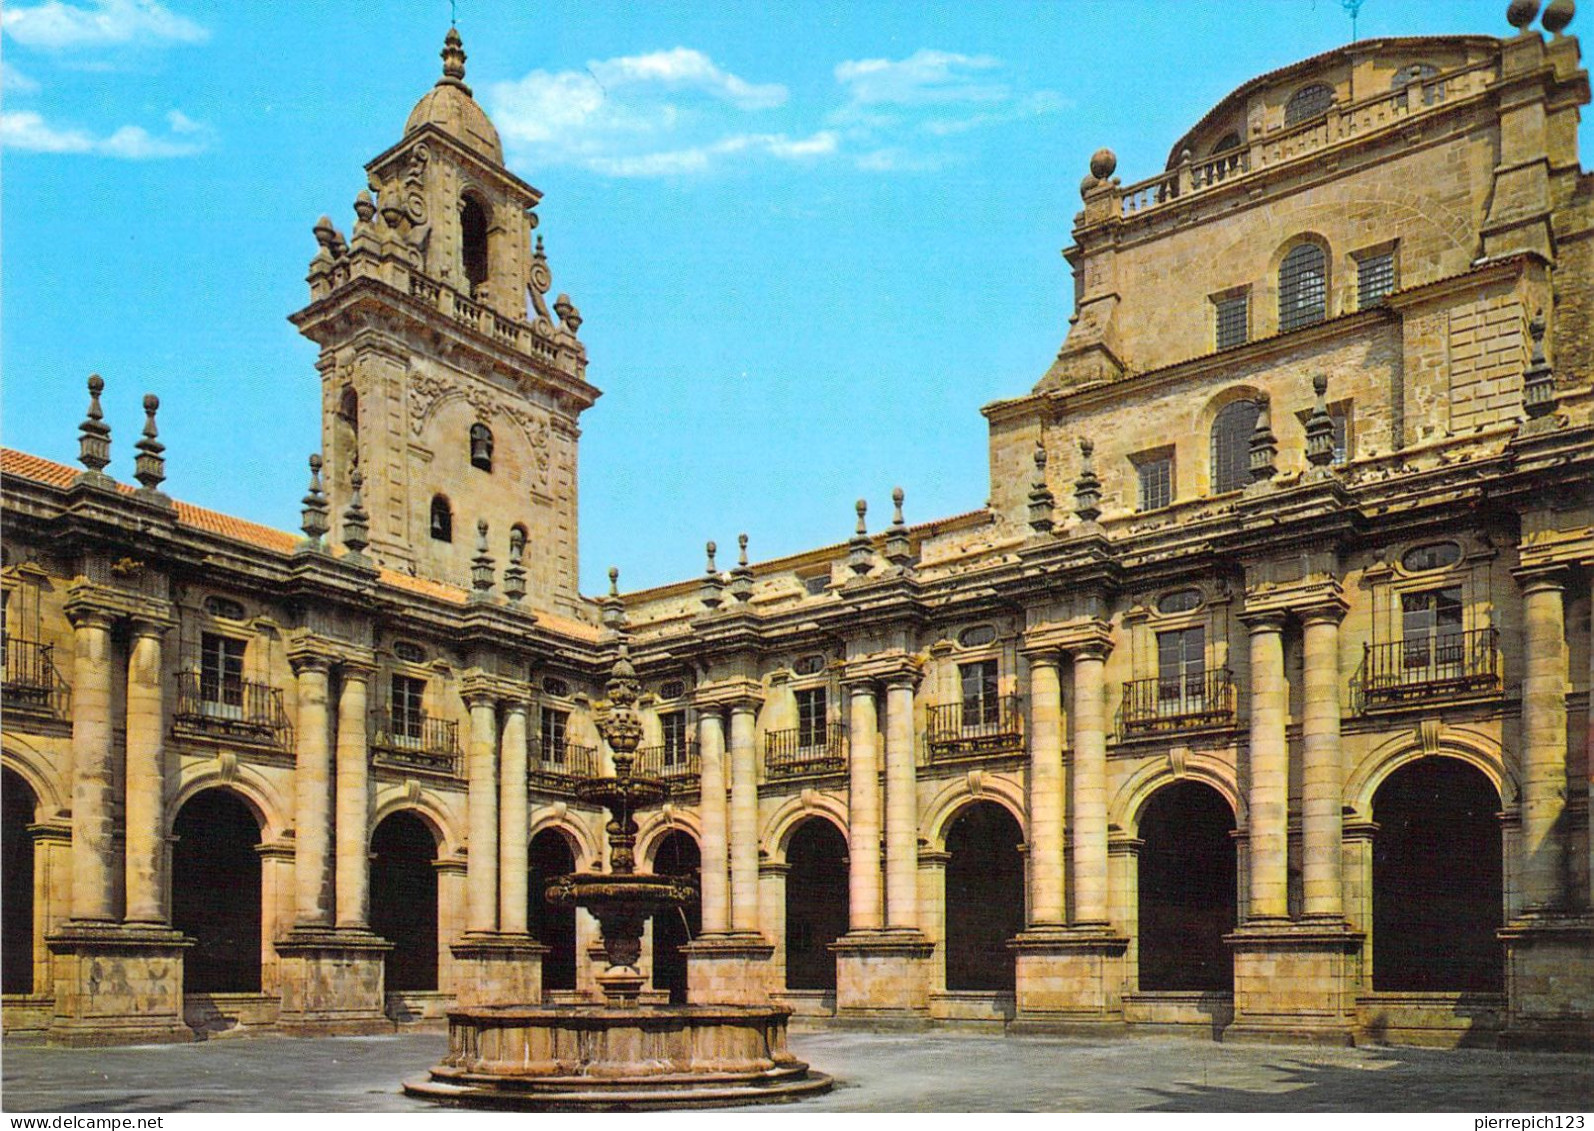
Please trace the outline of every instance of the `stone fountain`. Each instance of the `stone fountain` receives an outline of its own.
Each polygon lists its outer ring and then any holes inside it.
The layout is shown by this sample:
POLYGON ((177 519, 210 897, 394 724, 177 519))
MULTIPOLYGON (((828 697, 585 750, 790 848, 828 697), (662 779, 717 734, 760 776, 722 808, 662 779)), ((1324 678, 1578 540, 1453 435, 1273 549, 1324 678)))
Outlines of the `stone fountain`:
POLYGON ((639 967, 644 926, 651 915, 681 907, 696 896, 694 884, 682 878, 635 872, 636 810, 662 802, 668 791, 664 782, 632 773, 643 730, 635 708, 640 686, 623 642, 607 688, 607 705, 597 725, 613 752, 615 775, 580 782, 577 796, 608 810, 609 872, 581 872, 551 881, 546 894, 551 903, 585 908, 599 921, 607 970, 596 977, 605 1000, 588 1004, 546 1006, 539 1003, 483 1005, 449 1012, 449 1052, 426 1076, 404 1082, 406 1093, 454 1105, 542 1110, 589 1110, 689 1108, 789 1101, 828 1091, 833 1082, 790 1054, 785 1037, 790 1010, 772 1005, 647 1005, 640 1002, 644 979, 639 967))

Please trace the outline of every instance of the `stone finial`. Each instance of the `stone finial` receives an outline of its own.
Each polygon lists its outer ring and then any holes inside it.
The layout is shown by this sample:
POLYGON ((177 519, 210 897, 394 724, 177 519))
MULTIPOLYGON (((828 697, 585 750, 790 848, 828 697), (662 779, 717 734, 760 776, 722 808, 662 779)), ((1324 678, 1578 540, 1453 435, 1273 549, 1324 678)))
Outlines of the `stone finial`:
POLYGON ((1277 441, 1271 427, 1271 407, 1269 399, 1263 398, 1259 403, 1259 414, 1249 442, 1249 470, 1254 483, 1262 483, 1271 480, 1276 474, 1277 441))
POLYGON ((1101 514, 1100 501, 1100 481, 1094 471, 1092 461, 1094 446, 1090 439, 1082 439, 1079 443, 1082 460, 1080 473, 1075 482, 1075 513, 1085 523, 1095 523, 1101 514))
POLYGON ((894 488, 892 493, 893 507, 893 520, 887 532, 882 555, 899 570, 906 570, 912 567, 913 557, 911 543, 909 538, 903 510, 905 491, 899 486, 894 488))
POLYGON ((1090 159, 1089 167, 1092 175, 1098 181, 1104 181, 1111 177, 1116 169, 1117 159, 1115 153, 1109 148, 1104 147, 1096 151, 1090 159))
POLYGON ((445 83, 462 85, 465 74, 466 54, 463 49, 462 40, 456 28, 451 27, 445 36, 444 45, 440 53, 443 63, 441 84, 445 83))
POLYGON ((337 241, 337 232, 329 216, 323 214, 317 221, 313 228, 313 233, 319 246, 330 254, 337 241))
POLYGON ((608 575, 610 586, 608 596, 611 598, 619 598, 618 583, 619 571, 618 567, 611 566, 608 571, 608 575))
POLYGON ((626 625, 624 605, 618 589, 618 580, 620 573, 618 567, 612 566, 608 569, 609 587, 608 594, 602 599, 601 620, 605 628, 617 631, 623 630, 626 625))
POLYGON ((494 584, 495 562, 488 549, 488 535, 489 525, 486 519, 478 519, 476 553, 472 559, 471 572, 471 581, 473 589, 473 599, 482 600, 487 599, 494 584))
POLYGON ((88 476, 103 477, 105 467, 110 463, 110 426, 104 423, 104 413, 99 399, 106 384, 98 374, 90 374, 87 383, 90 399, 85 420, 80 425, 80 451, 79 460, 87 470, 88 476))
POLYGON ((1314 404, 1305 425, 1306 443, 1306 458, 1313 467, 1326 470, 1332 463, 1334 458, 1334 430, 1333 421, 1326 405, 1327 377, 1321 373, 1313 376, 1314 404))
POLYGON ((1535 314, 1529 325, 1529 332, 1533 344, 1530 363, 1524 374, 1523 389, 1524 410, 1531 423, 1553 416, 1558 406, 1553 369, 1546 359, 1544 348, 1546 324, 1542 307, 1535 314))
POLYGON ((749 564, 747 549, 749 539, 747 533, 740 533, 738 537, 739 556, 737 566, 730 572, 730 594, 737 602, 744 603, 748 602, 752 596, 753 574, 749 564))
POLYGON ((1540 25, 1554 36, 1560 36, 1575 16, 1575 0, 1551 0, 1550 4, 1544 9, 1540 25))
POLYGON ((320 454, 312 453, 308 460, 310 478, 306 494, 302 500, 302 519, 301 528, 306 537, 307 546, 320 549, 322 538, 330 528, 328 503, 323 488, 321 476, 323 462, 320 454))
POLYGON ((1506 14, 1507 21, 1520 32, 1525 32, 1539 11, 1540 5, 1540 0, 1510 0, 1506 14))
POLYGON ((866 519, 867 503, 865 499, 859 498, 855 505, 857 520, 855 532, 849 543, 849 555, 848 564, 855 574, 861 576, 867 573, 873 568, 872 545, 867 533, 866 519))
POLYGON ((146 491, 156 491, 165 478, 164 446, 158 439, 156 416, 159 406, 159 398, 153 394, 146 394, 142 402, 146 417, 140 440, 134 445, 138 452, 135 462, 135 477, 146 491))
POLYGON ((567 294, 562 293, 556 297, 554 308, 560 319, 561 324, 570 330, 572 334, 578 333, 583 320, 579 311, 571 301, 567 294))
POLYGON ((723 602, 724 581, 718 570, 715 559, 717 548, 715 541, 707 541, 706 546, 706 564, 705 575, 700 588, 700 602, 710 611, 717 609, 723 602))
POLYGON ((526 594, 526 571, 523 563, 525 536, 519 526, 512 528, 509 544, 508 563, 505 568, 503 586, 505 595, 511 603, 518 603, 526 594))
POLYGON ((1047 483, 1046 470, 1048 459, 1043 442, 1037 440, 1033 457, 1034 468, 1029 496, 1029 526, 1038 534, 1049 533, 1054 527, 1053 513, 1055 505, 1055 498, 1047 483))
POLYGON ((343 515, 342 542, 351 555, 362 555, 363 551, 369 544, 369 519, 362 500, 363 475, 356 458, 350 474, 351 497, 343 515))
POLYGON ((369 189, 362 189, 357 195, 353 207, 359 222, 363 224, 371 223, 376 213, 376 208, 374 200, 369 189))

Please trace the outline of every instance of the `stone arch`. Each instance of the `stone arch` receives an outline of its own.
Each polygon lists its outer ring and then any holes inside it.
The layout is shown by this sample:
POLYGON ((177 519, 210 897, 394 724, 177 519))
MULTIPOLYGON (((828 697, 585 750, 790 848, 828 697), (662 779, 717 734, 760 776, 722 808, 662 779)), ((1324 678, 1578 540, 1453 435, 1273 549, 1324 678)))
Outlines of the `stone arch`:
POLYGON ((803 795, 788 799, 771 817, 760 840, 773 862, 786 862, 791 837, 802 823, 811 818, 826 819, 840 831, 844 839, 848 837, 848 809, 846 803, 837 797, 805 790, 803 795))
POLYGON ((30 787, 37 800, 34 821, 69 813, 70 806, 65 802, 65 791, 58 786, 54 768, 43 754, 15 735, 6 734, 0 750, 0 763, 12 770, 30 787))
POLYGON ((1482 772, 1490 781, 1500 798, 1503 810, 1516 809, 1520 798, 1520 783, 1505 762, 1504 753, 1495 741, 1479 733, 1458 728, 1430 727, 1425 723, 1419 725, 1417 732, 1393 736, 1370 753, 1351 771, 1344 793, 1346 802, 1360 819, 1371 819, 1374 794, 1388 777, 1403 766, 1427 757, 1448 756, 1466 762, 1482 772))
POLYGON ((1208 754, 1190 754, 1184 759, 1182 769, 1177 769, 1169 760, 1144 766, 1130 777, 1119 789, 1109 805, 1109 824, 1133 837, 1138 835, 1139 826, 1146 804, 1155 793, 1165 786, 1184 780, 1197 781, 1212 788, 1227 801, 1234 816, 1237 828, 1247 828, 1248 816, 1243 792, 1239 786, 1235 768, 1216 756, 1208 754))
POLYGON ((975 802, 991 801, 1007 809, 1027 839, 1029 835, 1023 787, 1008 779, 986 775, 977 770, 949 783, 929 804, 921 821, 920 838, 935 851, 944 851, 946 830, 962 809, 975 802))
POLYGON ((253 812, 261 830, 261 842, 269 844, 282 839, 290 827, 284 816, 288 808, 272 783, 256 769, 239 763, 224 761, 232 756, 224 754, 217 762, 206 763, 187 771, 180 777, 177 789, 166 807, 166 833, 171 836, 177 814, 193 796, 208 789, 222 788, 235 792, 253 812))
POLYGON ((670 805, 660 810, 650 813, 640 822, 635 852, 638 865, 646 871, 653 871, 657 851, 665 838, 672 832, 684 833, 700 846, 702 841, 701 821, 697 813, 682 811, 670 805))
POLYGON ((183 956, 185 993, 258 993, 265 985, 266 952, 271 949, 264 871, 257 847, 267 839, 260 801, 235 782, 209 777, 171 806, 171 924, 197 942, 183 956))
POLYGON ((579 822, 570 819, 568 812, 560 812, 557 806, 532 816, 528 829, 528 843, 540 833, 549 829, 560 832, 570 844, 578 870, 591 870, 597 868, 602 859, 601 846, 586 827, 579 822))
POLYGON ((377 792, 369 826, 372 836, 377 825, 388 816, 401 811, 413 812, 430 828, 437 846, 438 859, 450 859, 462 852, 461 838, 457 835, 451 815, 438 799, 424 791, 412 792, 406 784, 381 789, 377 792))

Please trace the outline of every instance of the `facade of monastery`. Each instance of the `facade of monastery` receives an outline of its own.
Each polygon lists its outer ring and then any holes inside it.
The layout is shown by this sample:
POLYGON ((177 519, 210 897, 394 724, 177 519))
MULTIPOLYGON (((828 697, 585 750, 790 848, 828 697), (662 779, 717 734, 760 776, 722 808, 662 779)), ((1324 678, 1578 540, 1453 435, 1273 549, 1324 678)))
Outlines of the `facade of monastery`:
POLYGON ((370 161, 348 236, 323 217, 297 328, 319 346, 323 427, 298 534, 280 533, 169 498, 152 397, 123 482, 111 476, 112 436, 92 377, 78 468, 4 452, 4 1020, 6 1032, 95 1045, 247 1032, 362 1033, 442 1017, 451 1005, 593 997, 595 923, 542 901, 547 879, 605 863, 604 815, 579 803, 573 783, 612 766, 595 725, 609 671, 625 647, 644 684, 642 770, 670 782, 670 801, 642 816, 638 868, 698 876, 698 905, 650 925, 643 960, 654 1000, 767 1001, 840 1024, 972 1025, 1034 1031, 1191 1031, 1241 1039, 1574 1046, 1594 1043, 1594 949, 1589 822, 1594 512, 1594 177, 1581 171, 1575 131, 1590 88, 1560 0, 1535 31, 1517 2, 1513 34, 1367 40, 1252 79, 1175 141, 1164 172, 1123 185, 1109 150, 1092 157, 1072 230, 1075 311, 1057 359, 1031 390, 987 406, 991 487, 984 509, 919 525, 860 511, 851 541, 761 565, 725 559, 679 585, 589 600, 576 589, 579 416, 594 400, 576 305, 553 289, 532 187, 506 169, 497 131, 471 96, 457 33, 397 143, 370 161))

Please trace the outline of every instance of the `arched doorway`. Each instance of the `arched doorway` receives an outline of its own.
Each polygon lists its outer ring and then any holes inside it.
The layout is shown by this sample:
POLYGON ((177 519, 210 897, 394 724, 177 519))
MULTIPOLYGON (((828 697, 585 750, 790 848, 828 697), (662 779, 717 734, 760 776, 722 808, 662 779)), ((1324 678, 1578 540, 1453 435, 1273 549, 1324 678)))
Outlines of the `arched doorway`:
POLYGON ((1504 954, 1495 933, 1503 922, 1501 834, 1497 814, 1500 804, 1494 785, 1480 770, 1458 759, 1441 757, 1420 759, 1393 772, 1379 788, 1373 799, 1373 819, 1377 826, 1373 846, 1373 989, 1380 991, 1502 992, 1504 954))
POLYGON ((544 990, 575 990, 577 983, 576 909, 572 907, 554 907, 545 898, 546 886, 551 879, 573 873, 576 869, 575 856, 569 843, 563 834, 553 829, 545 829, 532 838, 529 849, 528 926, 533 937, 549 948, 541 963, 544 990))
MULTIPOLYGON (((685 1004, 687 999, 687 958, 678 948, 697 937, 701 929, 700 901, 695 899, 686 907, 652 916, 653 952, 652 981, 654 988, 669 990, 671 1004, 685 1004)), ((700 852, 697 844, 687 833, 677 830, 664 834, 654 854, 654 872, 663 875, 688 877, 697 883, 700 871, 700 852)))
POLYGON ((198 793, 185 803, 175 819, 172 864, 172 921, 175 928, 197 940, 184 957, 184 988, 187 993, 259 992, 261 987, 262 913, 261 861, 256 850, 260 840, 260 827, 251 809, 235 794, 219 787, 198 793))
POLYGON ((789 869, 786 886, 786 987, 795 990, 836 990, 836 964, 829 945, 848 929, 849 883, 847 844, 844 835, 828 820, 813 817, 799 825, 790 838, 787 850, 789 869))
POLYGON ((1024 837, 1018 823, 1000 804, 978 801, 962 810, 953 821, 945 838, 949 858, 946 875, 946 983, 949 990, 1013 991, 1015 987, 1015 960, 1006 943, 1024 928, 1024 864, 1020 849, 1024 837))
POLYGON ((1145 991, 1233 991, 1233 956, 1223 937, 1235 928, 1237 916, 1235 822, 1228 802, 1214 788, 1195 781, 1180 781, 1158 789, 1146 803, 1140 821, 1141 848, 1138 862, 1139 988, 1145 991))
POLYGON ((34 849, 28 827, 34 820, 38 798, 21 775, 7 768, 3 772, 3 792, 0 796, 0 867, 3 871, 3 885, 0 889, 0 906, 4 907, 3 933, 0 937, 0 992, 7 994, 31 994, 33 990, 34 938, 34 849))
POLYGON ((434 866, 437 844, 429 826, 413 812, 398 811, 384 818, 377 826, 372 837, 371 900, 370 924, 373 931, 395 945, 385 958, 385 988, 390 991, 432 991, 438 989, 438 877, 434 866))

